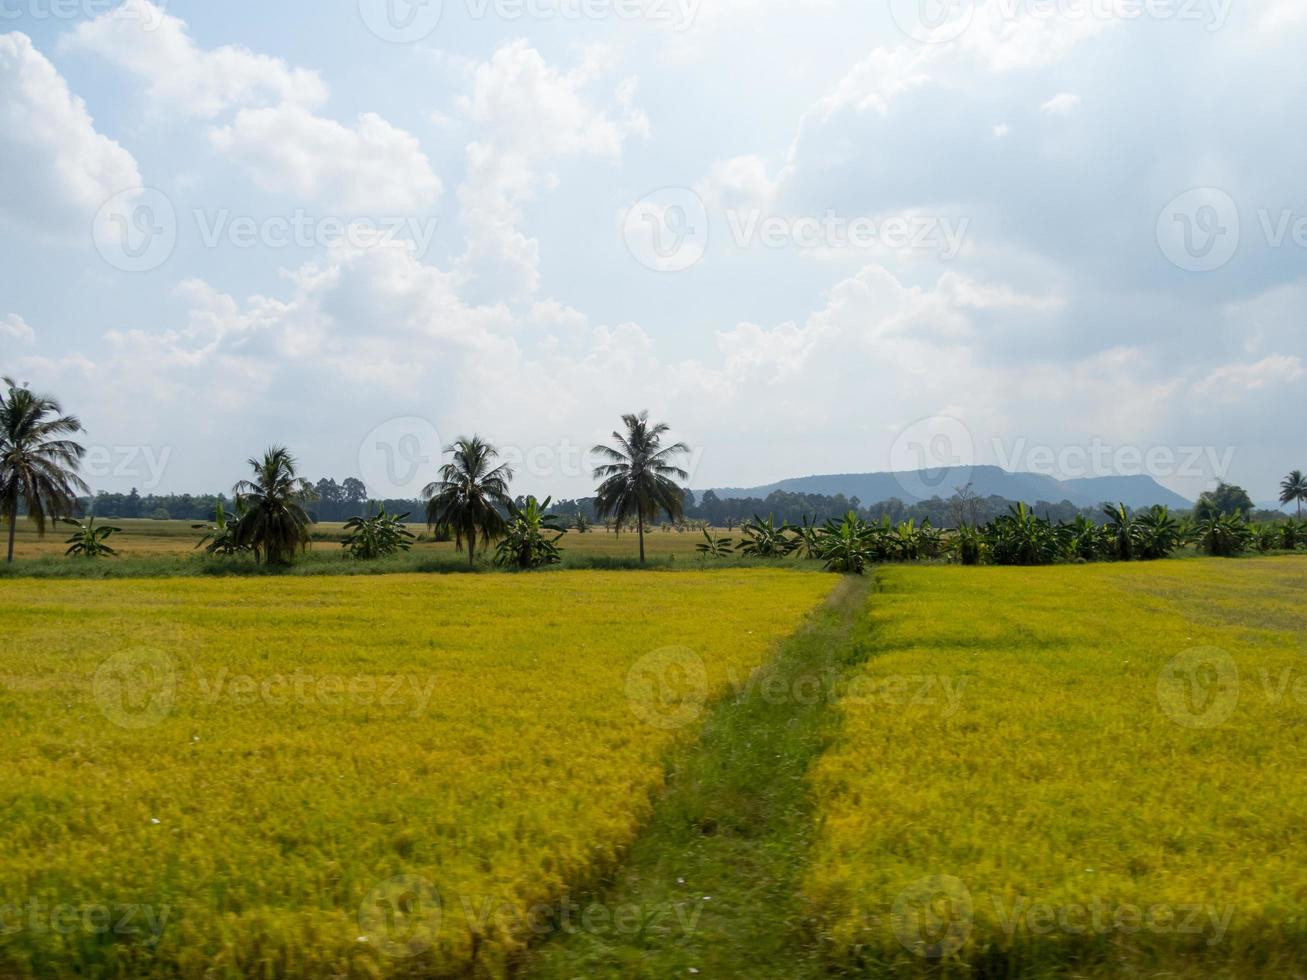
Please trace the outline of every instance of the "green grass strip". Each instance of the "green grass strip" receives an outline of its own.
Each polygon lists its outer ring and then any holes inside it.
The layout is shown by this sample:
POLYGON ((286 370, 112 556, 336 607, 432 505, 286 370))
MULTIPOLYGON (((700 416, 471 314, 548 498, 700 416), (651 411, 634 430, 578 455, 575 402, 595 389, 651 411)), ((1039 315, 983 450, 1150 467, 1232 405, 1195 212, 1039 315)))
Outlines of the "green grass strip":
POLYGON ((807 778, 810 766, 829 743, 839 718, 834 706, 839 679, 868 655, 870 648, 865 611, 873 580, 846 578, 764 668, 743 681, 736 693, 710 708, 700 740, 680 752, 669 765, 666 792, 614 881, 597 894, 565 905, 552 934, 523 964, 522 975, 538 977, 594 977, 747 976, 751 978, 816 976, 822 972, 812 940, 811 916, 799 897, 799 884, 816 828, 807 778))

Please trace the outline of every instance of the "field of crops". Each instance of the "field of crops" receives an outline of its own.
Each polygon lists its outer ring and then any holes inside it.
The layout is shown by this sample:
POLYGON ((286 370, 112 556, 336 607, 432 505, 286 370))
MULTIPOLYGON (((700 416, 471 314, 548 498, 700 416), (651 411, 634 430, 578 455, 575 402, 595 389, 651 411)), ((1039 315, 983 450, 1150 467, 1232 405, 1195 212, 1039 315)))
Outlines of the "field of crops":
POLYGON ((1307 966, 1307 779, 1307 662, 1303 645, 1307 567, 1297 559, 1192 561, 1037 569, 889 568, 871 605, 876 651, 845 691, 841 738, 814 768, 814 790, 822 827, 803 886, 821 924, 826 956, 835 966, 873 971, 1042 975, 1067 967, 1078 975, 1300 975, 1307 966))
POLYGON ((612 868, 648 815, 670 746, 695 734, 703 702, 743 679, 837 582, 833 577, 782 571, 724 570, 711 574, 560 572, 550 575, 6 582, 0 592, 0 716, 6 734, 0 830, 0 975, 392 975, 502 971, 562 895, 612 868))

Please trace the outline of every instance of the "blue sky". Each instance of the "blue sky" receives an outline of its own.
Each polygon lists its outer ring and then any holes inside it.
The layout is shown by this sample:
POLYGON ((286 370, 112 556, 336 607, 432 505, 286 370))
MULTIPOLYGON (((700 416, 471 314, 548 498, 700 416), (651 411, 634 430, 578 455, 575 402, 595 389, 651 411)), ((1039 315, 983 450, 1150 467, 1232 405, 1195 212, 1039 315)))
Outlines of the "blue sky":
POLYGON ((1307 133, 1301 125, 1307 10, 1298 0, 803 0, 343 0, 334 4, 112 0, 6 0, 0 11, 0 362, 8 373, 56 394, 85 421, 96 489, 212 490, 233 484, 245 458, 273 441, 290 445, 307 475, 361 476, 380 493, 416 492, 453 436, 475 431, 505 447, 524 491, 582 496, 591 486, 583 453, 625 413, 646 408, 692 446, 693 485, 748 485, 799 475, 976 462, 1076 477, 1142 472, 1191 497, 1224 476, 1268 500, 1287 470, 1306 466, 1297 414, 1307 392, 1302 340, 1307 297, 1307 133))

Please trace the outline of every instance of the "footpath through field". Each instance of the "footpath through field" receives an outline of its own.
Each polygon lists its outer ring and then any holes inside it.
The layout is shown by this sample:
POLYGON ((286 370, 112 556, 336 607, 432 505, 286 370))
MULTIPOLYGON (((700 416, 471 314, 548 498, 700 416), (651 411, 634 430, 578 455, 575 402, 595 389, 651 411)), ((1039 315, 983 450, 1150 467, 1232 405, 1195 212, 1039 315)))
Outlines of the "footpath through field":
POLYGON ((869 649, 866 609, 873 579, 846 578, 821 607, 737 693, 720 701, 706 719, 701 740, 676 755, 669 765, 666 792, 609 888, 564 907, 552 937, 529 957, 522 972, 534 977, 665 977, 701 975, 714 977, 793 978, 819 974, 811 918, 800 901, 800 880, 817 825, 810 805, 809 768, 828 745, 837 714, 833 707, 844 675, 867 656, 869 649))

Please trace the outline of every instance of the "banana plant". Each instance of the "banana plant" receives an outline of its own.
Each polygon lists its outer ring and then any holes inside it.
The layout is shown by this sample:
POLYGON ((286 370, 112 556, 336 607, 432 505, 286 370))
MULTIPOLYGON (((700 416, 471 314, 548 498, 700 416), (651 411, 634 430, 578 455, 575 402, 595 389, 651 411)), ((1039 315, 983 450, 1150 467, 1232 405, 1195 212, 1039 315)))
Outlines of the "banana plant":
POLYGON ((844 574, 862 574, 867 566, 874 563, 877 551, 872 528, 850 511, 841 522, 829 519, 819 533, 819 555, 828 570, 844 574))
POLYGON ((1136 537, 1136 524, 1123 503, 1105 507, 1103 512, 1107 520, 1106 526, 1110 539, 1111 557, 1117 560, 1128 561, 1135 557, 1136 537))
POLYGON ((506 531, 496 550, 495 562, 497 566, 528 570, 559 563, 562 559, 562 550, 556 545, 568 531, 561 523, 561 518, 546 513, 553 499, 548 497, 542 502, 529 495, 522 506, 510 502, 510 515, 506 531))
POLYGON ((1195 533, 1199 547, 1209 555, 1217 557, 1233 557, 1246 550, 1252 542, 1253 532, 1239 513, 1226 515, 1214 514, 1197 523, 1195 533))
POLYGON ((341 546, 348 551, 351 557, 361 560, 372 560, 388 556, 398 551, 409 551, 416 536, 406 528, 404 523, 410 515, 406 513, 397 516, 386 514, 384 503, 377 514, 371 517, 355 517, 344 525, 346 534, 341 546))
POLYGON ((119 533, 123 530, 119 527, 104 525, 96 528, 94 515, 85 523, 72 519, 65 518, 63 522, 77 528, 76 532, 65 541, 68 547, 64 555, 89 558, 116 557, 117 551, 107 544, 107 539, 115 533, 119 533))
POLYGON ((1135 538, 1137 546, 1138 557, 1145 560, 1155 560, 1169 557, 1182 543, 1182 531, 1180 523, 1173 517, 1166 506, 1157 505, 1135 519, 1135 538))
POLYGON ((235 512, 229 515, 224 505, 220 500, 215 507, 214 519, 212 523, 201 523, 192 525, 193 529, 207 532, 196 545, 196 549, 204 548, 208 556, 230 556, 249 551, 249 548, 239 543, 239 522, 243 519, 244 513, 243 505, 237 500, 235 512))
POLYGON ((790 529, 793 536, 793 550, 802 550, 804 558, 811 560, 819 557, 820 528, 809 516, 803 515, 801 526, 794 526, 790 529))
POLYGON ((703 559, 722 559, 730 556, 733 549, 733 540, 729 537, 714 538, 705 527, 702 532, 704 541, 696 545, 696 550, 703 559))
POLYGON ((773 514, 765 522, 755 515, 754 520, 743 528, 743 539, 737 547, 740 552, 751 557, 764 558, 782 558, 787 556, 796 548, 796 542, 791 539, 789 525, 783 523, 778 527, 775 523, 773 514))

